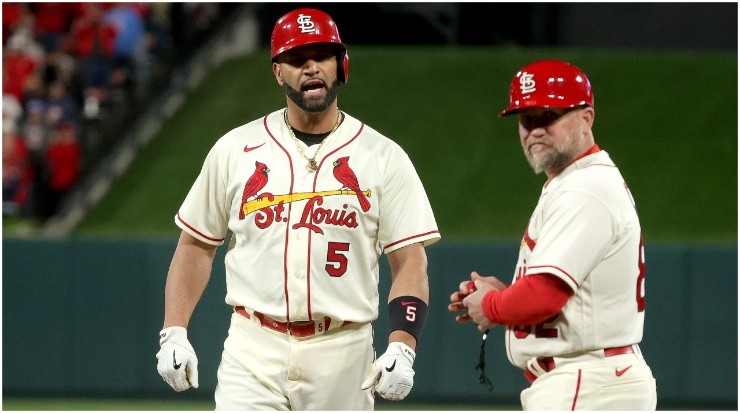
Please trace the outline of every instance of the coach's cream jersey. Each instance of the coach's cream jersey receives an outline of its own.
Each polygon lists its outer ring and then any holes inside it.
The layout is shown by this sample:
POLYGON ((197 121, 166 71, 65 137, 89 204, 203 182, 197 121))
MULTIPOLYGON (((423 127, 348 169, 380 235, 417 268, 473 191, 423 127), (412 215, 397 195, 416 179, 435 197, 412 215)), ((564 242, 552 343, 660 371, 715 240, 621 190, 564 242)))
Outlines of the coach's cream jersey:
POLYGON ((244 306, 278 320, 289 321, 306 321, 326 316, 343 321, 369 322, 377 318, 379 301, 378 292, 380 255, 414 243, 432 244, 440 238, 433 212, 422 184, 408 156, 399 145, 347 114, 338 129, 327 137, 316 158, 318 169, 313 173, 295 145, 302 145, 306 156, 314 154, 318 145, 308 147, 292 138, 283 119, 283 109, 232 130, 219 139, 207 156, 201 171, 175 217, 176 224, 195 238, 213 245, 221 245, 229 231, 233 234, 225 260, 227 292, 225 302, 233 306, 244 306))
POLYGON ((507 328, 506 339, 508 357, 513 364, 525 369, 527 360, 533 357, 554 356, 638 343, 642 339, 644 319, 644 256, 640 226, 633 199, 621 174, 606 152, 598 151, 576 161, 545 185, 522 240, 514 281, 528 275, 547 273, 558 277, 566 282, 575 293, 555 318, 534 326, 511 326, 507 328))

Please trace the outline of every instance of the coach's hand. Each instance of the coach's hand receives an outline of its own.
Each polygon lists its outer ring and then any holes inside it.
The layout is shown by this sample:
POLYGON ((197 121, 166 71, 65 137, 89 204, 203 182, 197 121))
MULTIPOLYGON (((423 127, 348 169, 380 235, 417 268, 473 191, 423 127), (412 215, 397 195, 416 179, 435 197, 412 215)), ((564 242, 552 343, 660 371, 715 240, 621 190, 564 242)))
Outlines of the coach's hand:
POLYGON ((364 382, 360 385, 363 390, 373 387, 375 391, 387 400, 403 400, 409 393, 413 385, 414 371, 412 367, 415 357, 415 353, 410 347, 403 343, 399 342, 390 342, 386 352, 373 363, 364 382))
POLYGON ((171 386, 174 390, 179 392, 186 390, 191 387, 198 388, 198 360, 194 350, 187 338, 187 330, 183 327, 173 326, 175 327, 168 327, 160 331, 160 349, 156 356, 158 360, 157 369, 163 380, 171 386))

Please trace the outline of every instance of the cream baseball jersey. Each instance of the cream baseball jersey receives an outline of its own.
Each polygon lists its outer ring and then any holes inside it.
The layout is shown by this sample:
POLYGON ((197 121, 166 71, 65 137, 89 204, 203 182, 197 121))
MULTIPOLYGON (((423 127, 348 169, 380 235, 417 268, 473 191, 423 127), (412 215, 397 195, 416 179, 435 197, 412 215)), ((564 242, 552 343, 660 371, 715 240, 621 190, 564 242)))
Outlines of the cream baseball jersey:
POLYGON ((644 285, 645 269, 641 230, 633 199, 621 174, 605 151, 599 151, 576 161, 546 184, 523 237, 513 282, 528 275, 544 273, 551 274, 565 281, 574 292, 559 314, 552 319, 534 326, 507 326, 506 341, 508 357, 513 364, 525 369, 527 360, 533 357, 553 356, 638 343, 642 340, 644 317, 644 285))
POLYGON ((340 126, 328 136, 316 157, 317 171, 312 171, 296 146, 301 144, 305 154, 313 154, 318 145, 308 147, 291 136, 284 121, 283 109, 230 131, 218 140, 206 157, 203 167, 175 217, 176 224, 195 238, 213 245, 221 245, 229 231, 233 234, 225 260, 227 292, 225 302, 233 306, 244 306, 280 321, 307 321, 327 316, 336 320, 369 322, 378 317, 378 291, 380 255, 417 242, 428 245, 441 239, 434 216, 422 183, 408 156, 399 145, 346 113, 340 126))

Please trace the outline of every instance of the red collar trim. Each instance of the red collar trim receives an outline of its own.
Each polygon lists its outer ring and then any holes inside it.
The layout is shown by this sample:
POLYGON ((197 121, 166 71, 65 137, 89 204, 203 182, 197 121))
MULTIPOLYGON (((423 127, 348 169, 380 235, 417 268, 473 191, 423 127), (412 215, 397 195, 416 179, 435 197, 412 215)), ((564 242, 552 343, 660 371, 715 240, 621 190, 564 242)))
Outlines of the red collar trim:
MULTIPOLYGON (((597 144, 594 144, 589 150, 575 159, 569 165, 569 166, 576 162, 577 161, 589 155, 596 153, 600 151, 600 149, 597 144)), ((544 187, 546 187, 555 176, 559 175, 561 171, 558 174, 550 178, 545 182, 544 187)))
POLYGON ((589 155, 593 154, 600 151, 600 149, 597 144, 594 144, 594 146, 590 148, 590 149, 580 156, 574 160, 574 162, 589 155))

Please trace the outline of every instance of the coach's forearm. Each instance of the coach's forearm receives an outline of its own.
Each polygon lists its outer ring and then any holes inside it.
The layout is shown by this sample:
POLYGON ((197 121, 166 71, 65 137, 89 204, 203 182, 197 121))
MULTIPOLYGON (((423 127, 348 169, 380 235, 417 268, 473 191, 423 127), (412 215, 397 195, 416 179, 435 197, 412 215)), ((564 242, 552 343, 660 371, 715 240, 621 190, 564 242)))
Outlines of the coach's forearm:
POLYGON ((573 292, 566 283, 553 275, 547 274, 537 274, 524 277, 502 291, 490 291, 483 298, 481 306, 487 319, 496 324, 507 325, 534 325, 547 320, 558 314, 573 292))
POLYGON ((190 318, 208 283, 211 274, 213 262, 217 247, 201 242, 183 231, 181 235, 168 272, 165 290, 165 314, 163 327, 176 326, 188 327, 190 318))

